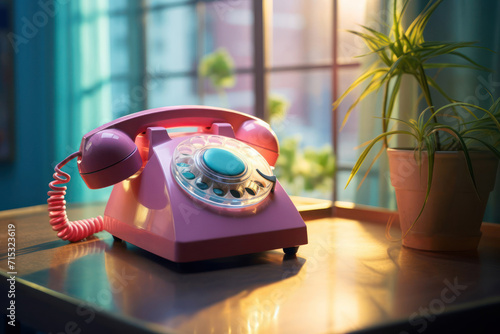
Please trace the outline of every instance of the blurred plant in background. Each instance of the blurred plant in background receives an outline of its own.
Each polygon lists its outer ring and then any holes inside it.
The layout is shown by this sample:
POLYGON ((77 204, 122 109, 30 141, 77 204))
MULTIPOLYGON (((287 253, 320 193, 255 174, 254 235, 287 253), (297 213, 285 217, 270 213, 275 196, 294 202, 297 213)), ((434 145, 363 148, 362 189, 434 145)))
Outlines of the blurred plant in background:
POLYGON ((290 195, 294 195, 316 197, 330 197, 331 189, 333 189, 333 175, 335 168, 335 159, 330 145, 325 145, 320 148, 309 146, 302 149, 302 137, 298 135, 291 136, 284 125, 289 107, 289 103, 287 99, 281 96, 274 94, 270 94, 267 103, 271 124, 276 129, 284 129, 277 132, 280 143, 280 155, 276 164, 275 173, 284 187, 290 195))
POLYGON ((237 81, 234 72, 234 61, 230 54, 223 48, 220 48, 215 51, 204 56, 201 60, 198 69, 198 73, 201 78, 209 78, 212 85, 219 95, 221 99, 227 106, 227 99, 225 89, 233 87, 237 81))
POLYGON ((274 122, 282 122, 286 117, 289 106, 288 100, 280 95, 274 94, 270 94, 268 97, 267 105, 271 121, 274 122))
POLYGON ((276 165, 275 173, 282 184, 290 195, 296 195, 318 197, 328 197, 333 187, 333 175, 335 168, 335 159, 330 145, 326 145, 320 148, 310 147, 300 148, 301 140, 300 136, 292 136, 280 140, 280 155, 276 165))

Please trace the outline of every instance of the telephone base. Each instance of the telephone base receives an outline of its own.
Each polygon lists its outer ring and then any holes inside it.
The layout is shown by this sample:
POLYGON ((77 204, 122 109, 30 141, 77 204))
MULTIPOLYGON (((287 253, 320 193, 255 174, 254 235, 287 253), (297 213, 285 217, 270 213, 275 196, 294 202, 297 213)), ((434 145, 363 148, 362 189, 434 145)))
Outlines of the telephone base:
POLYGON ((135 228, 129 225, 112 218, 105 216, 104 221, 107 231, 113 234, 114 239, 123 240, 164 258, 179 263, 198 261, 260 252, 283 248, 286 254, 295 254, 299 246, 283 247, 285 245, 307 244, 307 235, 306 226, 284 230, 272 231, 203 240, 184 242, 175 241, 150 232, 145 230, 135 228))

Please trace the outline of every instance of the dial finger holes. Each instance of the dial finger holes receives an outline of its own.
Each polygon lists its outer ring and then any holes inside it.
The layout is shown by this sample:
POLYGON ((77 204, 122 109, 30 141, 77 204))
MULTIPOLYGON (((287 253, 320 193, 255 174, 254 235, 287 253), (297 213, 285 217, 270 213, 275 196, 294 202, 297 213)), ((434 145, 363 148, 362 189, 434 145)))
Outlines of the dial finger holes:
POLYGON ((246 192, 250 194, 251 196, 255 196, 256 194, 256 192, 252 189, 247 187, 246 189, 245 187, 246 192))
POLYGON ((205 146, 206 144, 206 142, 204 138, 197 136, 199 137, 196 137, 192 138, 190 142, 194 145, 199 146, 205 146))
POLYGON ((235 198, 241 198, 242 196, 242 192, 238 191, 240 190, 235 189, 231 189, 230 191, 231 195, 235 198))
POLYGON ((209 137, 208 142, 211 144, 215 145, 219 145, 219 146, 223 144, 223 143, 222 139, 218 137, 212 136, 213 137, 209 137))
POLYGON ((213 188, 213 190, 214 194, 215 194, 222 197, 223 196, 225 195, 225 191, 223 189, 219 188, 213 188))
POLYGON ((204 178, 198 178, 195 183, 198 188, 202 190, 207 190, 210 186, 210 182, 204 178))
POLYGON ((257 185, 259 187, 264 188, 265 187, 261 182, 257 181, 253 181, 253 183, 257 185))
POLYGON ((228 140, 225 144, 225 146, 231 148, 235 149, 239 149, 241 146, 239 142, 235 140, 228 140))
POLYGON ((233 209, 253 206, 263 201, 269 194, 271 190, 271 183, 260 175, 257 170, 263 171, 264 175, 273 175, 267 162, 259 153, 249 146, 232 138, 210 134, 190 137, 180 142, 174 151, 171 166, 172 171, 177 182, 187 194, 205 203, 218 207, 233 209))
POLYGON ((194 149, 190 146, 184 145, 178 148, 179 153, 186 155, 192 155, 194 153, 194 149))
POLYGON ((250 182, 245 188, 245 190, 249 195, 254 196, 258 193, 259 188, 258 184, 255 183, 257 182, 250 182))
POLYGON ((192 172, 186 171, 188 172, 183 172, 182 174, 186 179, 191 180, 195 178, 195 176, 192 172))
POLYGON ((212 186, 212 192, 216 195, 220 197, 224 197, 228 192, 228 190, 227 186, 221 183, 218 183, 214 182, 212 186))

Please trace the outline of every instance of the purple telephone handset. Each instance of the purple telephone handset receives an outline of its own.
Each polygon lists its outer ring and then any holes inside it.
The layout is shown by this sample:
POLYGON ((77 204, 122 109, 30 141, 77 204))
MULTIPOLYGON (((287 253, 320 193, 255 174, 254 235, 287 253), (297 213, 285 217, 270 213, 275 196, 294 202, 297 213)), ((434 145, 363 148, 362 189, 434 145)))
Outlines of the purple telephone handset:
POLYGON ((308 243, 306 226, 292 202, 273 174, 273 168, 280 152, 276 136, 268 124, 255 117, 231 110, 201 106, 175 106, 148 110, 125 116, 96 128, 83 136, 79 151, 70 155, 55 167, 54 180, 50 184, 48 204, 50 223, 60 238, 74 242, 84 239, 95 233, 105 230, 120 239, 175 262, 188 262, 283 248, 287 254, 295 254, 299 245, 308 243), (73 158, 77 158, 79 171, 87 186, 92 189, 114 185, 103 216, 77 221, 68 221, 64 197, 70 176, 60 169, 73 158), (197 127, 197 132, 168 134, 166 128, 197 127))

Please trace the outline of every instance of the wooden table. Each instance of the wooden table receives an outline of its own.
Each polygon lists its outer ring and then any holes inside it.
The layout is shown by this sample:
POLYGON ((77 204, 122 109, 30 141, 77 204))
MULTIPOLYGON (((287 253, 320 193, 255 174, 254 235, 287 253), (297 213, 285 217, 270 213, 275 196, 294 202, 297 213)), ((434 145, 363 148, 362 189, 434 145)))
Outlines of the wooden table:
MULTIPOLYGON (((477 252, 461 253, 430 253, 405 248, 399 243, 385 239, 385 224, 363 221, 337 217, 307 220, 309 244, 300 248, 297 256, 284 256, 280 250, 188 264, 181 267, 129 244, 117 242, 105 231, 88 240, 72 244, 59 240, 49 227, 44 206, 0 213, 0 249, 1 297, 5 302, 9 286, 6 245, 8 224, 14 224, 16 232, 16 318, 22 325, 55 333, 120 332, 229 333, 323 333, 352 331, 382 333, 480 332, 488 326, 495 325, 500 309, 500 225, 483 224, 483 237, 477 252)), ((72 219, 92 216, 103 212, 103 205, 91 205, 70 209, 69 214, 72 219)), ((392 234, 397 237, 397 227, 393 227, 392 234)), ((2 311, 6 312, 6 304, 2 304, 2 311)))

